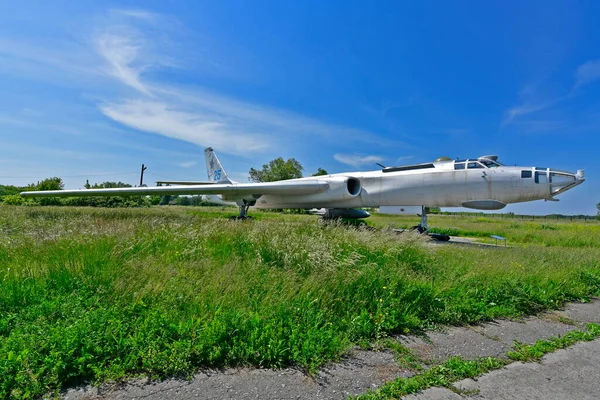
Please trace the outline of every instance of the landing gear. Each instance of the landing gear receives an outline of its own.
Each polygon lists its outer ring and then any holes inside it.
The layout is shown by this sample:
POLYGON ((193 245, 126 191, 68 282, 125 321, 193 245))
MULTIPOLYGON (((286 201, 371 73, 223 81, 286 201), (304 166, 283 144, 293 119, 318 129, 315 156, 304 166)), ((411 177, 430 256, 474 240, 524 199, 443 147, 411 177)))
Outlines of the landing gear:
POLYGON ((416 230, 420 233, 428 233, 428 229, 427 216, 430 210, 429 207, 422 206, 422 212, 419 216, 421 217, 421 222, 417 225, 412 228, 416 230))
POLYGON ((420 214, 421 220, 420 224, 413 227, 413 229, 417 231, 422 234, 426 234, 430 237, 435 240, 442 241, 450 241, 450 236, 442 234, 436 233, 429 233, 429 231, 427 219, 427 215, 430 211, 429 207, 422 206, 422 213, 420 214))
POLYGON ((242 202, 238 202, 238 206, 239 210, 240 211, 239 216, 232 216, 228 218, 231 220, 244 220, 251 219, 252 217, 248 215, 248 213, 249 207, 255 204, 255 202, 248 202, 245 200, 240 201, 242 202))

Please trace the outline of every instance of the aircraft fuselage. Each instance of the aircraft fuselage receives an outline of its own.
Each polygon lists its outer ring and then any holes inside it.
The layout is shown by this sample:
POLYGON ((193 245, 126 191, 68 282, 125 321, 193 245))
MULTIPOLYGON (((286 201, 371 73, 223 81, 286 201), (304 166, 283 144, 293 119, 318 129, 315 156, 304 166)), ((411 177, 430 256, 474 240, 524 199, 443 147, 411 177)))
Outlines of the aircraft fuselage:
MULTIPOLYGON (((298 196, 283 196, 263 195, 256 200, 255 208, 295 208, 318 207, 345 208, 389 206, 466 207, 488 210, 503 208, 507 204, 538 200, 556 200, 552 197, 583 182, 583 172, 572 173, 544 168, 507 166, 499 165, 488 167, 476 160, 462 161, 445 161, 432 163, 429 167, 395 171, 393 168, 375 171, 337 174, 316 178, 329 179, 355 178, 360 182, 360 192, 355 196, 343 199, 335 198, 329 199, 327 192, 298 196), (455 169, 463 165, 465 169, 455 169)), ((314 180, 315 177, 298 179, 314 180)))

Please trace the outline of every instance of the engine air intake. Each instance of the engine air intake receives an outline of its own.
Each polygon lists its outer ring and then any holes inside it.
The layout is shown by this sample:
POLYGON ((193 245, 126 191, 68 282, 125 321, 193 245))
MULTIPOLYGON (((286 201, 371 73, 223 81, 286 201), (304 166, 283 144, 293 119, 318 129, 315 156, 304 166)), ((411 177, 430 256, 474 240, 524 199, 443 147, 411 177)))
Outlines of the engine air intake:
POLYGON ((357 196, 361 191, 361 184, 359 179, 351 177, 347 181, 347 187, 349 194, 353 196, 357 196))

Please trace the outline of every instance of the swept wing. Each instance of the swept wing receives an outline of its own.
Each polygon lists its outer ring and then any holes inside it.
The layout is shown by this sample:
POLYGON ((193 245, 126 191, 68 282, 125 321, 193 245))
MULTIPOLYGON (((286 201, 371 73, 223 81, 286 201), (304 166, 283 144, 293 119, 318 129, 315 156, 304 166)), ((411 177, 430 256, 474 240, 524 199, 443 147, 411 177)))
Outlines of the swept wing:
POLYGON ((204 181, 156 181, 157 185, 212 185, 217 183, 218 182, 204 181))
POLYGON ((304 195, 320 193, 325 191, 330 187, 329 182, 318 180, 302 180, 300 181, 284 181, 263 183, 231 184, 211 184, 171 186, 97 189, 61 190, 47 191, 30 191, 20 193, 24 197, 49 197, 112 196, 135 195, 168 195, 199 194, 222 194, 230 196, 233 195, 242 197, 248 195, 258 196, 263 195, 277 195, 281 196, 296 195, 304 195))

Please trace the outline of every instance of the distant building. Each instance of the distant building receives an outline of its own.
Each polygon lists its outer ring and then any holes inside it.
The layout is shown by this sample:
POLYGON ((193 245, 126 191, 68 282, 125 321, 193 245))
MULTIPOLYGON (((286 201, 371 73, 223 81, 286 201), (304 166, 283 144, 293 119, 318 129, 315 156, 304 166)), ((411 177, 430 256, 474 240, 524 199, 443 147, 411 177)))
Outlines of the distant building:
POLYGON ((421 206, 379 206, 379 214, 408 214, 412 215, 421 213, 421 206))

